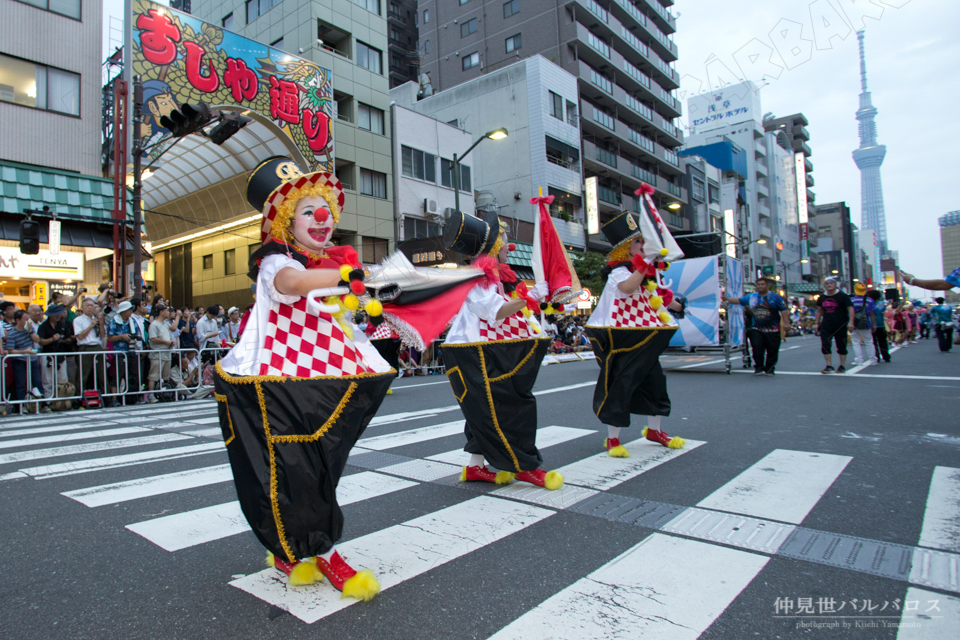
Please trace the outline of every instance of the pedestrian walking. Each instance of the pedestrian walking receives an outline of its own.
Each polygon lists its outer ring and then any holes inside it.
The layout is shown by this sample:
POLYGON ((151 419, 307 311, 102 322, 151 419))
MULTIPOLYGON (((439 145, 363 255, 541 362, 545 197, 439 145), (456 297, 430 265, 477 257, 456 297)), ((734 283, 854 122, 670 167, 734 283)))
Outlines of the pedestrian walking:
POLYGON ((874 310, 872 316, 872 333, 875 352, 875 356, 878 361, 882 359, 886 363, 890 363, 891 359, 888 345, 886 319, 885 315, 886 309, 886 304, 883 299, 882 295, 878 290, 872 289, 867 292, 866 296, 874 301, 874 310))
POLYGON ((867 287, 861 283, 857 283, 854 287, 855 295, 850 298, 854 309, 854 327, 851 331, 851 340, 854 352, 854 366, 863 365, 868 359, 871 364, 876 364, 877 360, 874 356, 873 337, 873 318, 875 310, 875 301, 867 295, 867 287), (866 360, 863 352, 866 351, 866 360))
POLYGON ((769 291, 770 281, 767 277, 760 277, 755 281, 756 291, 737 298, 728 297, 723 299, 729 304, 738 304, 745 307, 745 311, 753 320, 747 335, 753 350, 755 376, 774 375, 781 343, 781 325, 784 332, 790 330, 791 323, 788 310, 783 300, 777 293, 769 291))
POLYGON ((818 298, 816 321, 821 340, 821 350, 825 360, 825 367, 820 372, 825 374, 846 372, 845 366, 847 353, 847 337, 848 331, 854 331, 854 311, 851 299, 847 294, 839 290, 837 280, 829 277, 824 280, 825 293, 818 298), (840 365, 835 370, 832 364, 832 343, 835 343, 840 365))
POLYGON ((953 319, 953 308, 949 305, 945 304, 945 298, 941 297, 936 298, 937 305, 930 310, 931 319, 934 324, 935 332, 937 337, 939 349, 943 353, 948 352, 952 349, 953 341, 954 326, 953 319))

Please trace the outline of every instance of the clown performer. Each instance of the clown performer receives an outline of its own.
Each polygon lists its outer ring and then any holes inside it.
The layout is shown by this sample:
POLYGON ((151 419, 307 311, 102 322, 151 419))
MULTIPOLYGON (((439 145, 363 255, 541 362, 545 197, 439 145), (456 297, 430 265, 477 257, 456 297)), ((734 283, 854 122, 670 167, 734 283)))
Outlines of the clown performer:
POLYGON ((465 303, 454 318, 444 343, 446 374, 465 418, 466 452, 471 456, 461 472, 461 482, 480 481, 506 485, 515 479, 554 491, 563 485, 563 476, 555 471, 545 472, 541 467, 543 459, 536 446, 537 408, 532 389, 550 342, 533 316, 538 300, 545 296, 545 286, 539 285, 530 290, 505 263, 510 247, 505 228, 494 211, 480 218, 458 212, 446 222, 444 242, 448 249, 470 257, 474 266, 487 272, 487 281, 476 285, 470 290, 465 303), (495 473, 485 465, 485 460, 501 471, 495 473))
POLYGON ((344 204, 342 185, 332 174, 320 172, 302 174, 290 159, 276 156, 261 163, 249 177, 246 197, 255 210, 263 210, 262 247, 251 256, 251 276, 256 282, 257 299, 236 347, 218 363, 215 384, 220 420, 242 510, 258 540, 269 550, 267 564, 288 575, 290 586, 313 584, 325 576, 342 595, 370 601, 381 589, 372 571, 355 571, 334 549, 343 529, 343 515, 337 501, 336 489, 351 449, 377 411, 396 373, 347 319, 363 300, 370 316, 379 316, 383 306, 365 290, 364 273, 354 248, 333 246, 330 240, 344 204), (317 301, 318 289, 345 295, 317 301))
POLYGON ((667 258, 683 257, 648 195, 654 190, 646 184, 636 191, 644 208, 640 225, 631 212, 623 212, 600 228, 613 248, 607 256, 608 261, 602 272, 606 283, 596 308, 586 324, 586 331, 599 361, 600 371, 593 402, 594 412, 607 427, 606 448, 609 456, 627 458, 631 453, 619 441, 620 429, 631 426, 631 414, 645 415, 647 424, 640 435, 669 448, 683 448, 684 438, 669 436, 660 429, 661 417, 669 415, 671 406, 664 373, 658 359, 668 345, 679 325, 666 308, 682 309, 670 290, 660 286, 657 272, 668 268, 667 258))

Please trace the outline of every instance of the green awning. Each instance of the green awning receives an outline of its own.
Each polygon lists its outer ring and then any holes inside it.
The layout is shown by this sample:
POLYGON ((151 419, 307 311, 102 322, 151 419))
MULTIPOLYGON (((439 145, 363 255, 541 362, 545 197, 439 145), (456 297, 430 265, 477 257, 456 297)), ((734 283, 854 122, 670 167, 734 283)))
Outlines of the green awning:
MULTIPOLYGON (((50 168, 27 165, 0 160, 0 212, 22 216, 25 209, 42 209, 45 204, 53 212, 100 223, 112 221, 112 211, 114 204, 112 179, 72 173, 50 168)), ((127 219, 132 222, 132 204, 128 198, 127 207, 127 219)))

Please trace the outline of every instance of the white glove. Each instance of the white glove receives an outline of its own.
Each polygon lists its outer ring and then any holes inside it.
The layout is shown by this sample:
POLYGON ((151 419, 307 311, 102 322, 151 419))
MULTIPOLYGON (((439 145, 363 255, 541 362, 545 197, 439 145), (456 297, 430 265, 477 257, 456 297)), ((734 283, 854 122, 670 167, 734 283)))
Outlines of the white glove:
POLYGON ((543 301, 549 294, 549 284, 545 281, 540 281, 529 289, 530 296, 539 301, 543 301))

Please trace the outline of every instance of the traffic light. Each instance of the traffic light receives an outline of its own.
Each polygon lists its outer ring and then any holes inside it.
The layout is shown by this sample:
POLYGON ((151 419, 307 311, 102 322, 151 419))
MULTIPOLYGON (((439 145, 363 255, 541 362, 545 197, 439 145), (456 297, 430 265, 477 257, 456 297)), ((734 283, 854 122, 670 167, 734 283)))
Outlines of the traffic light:
POLYGON ((198 131, 211 120, 211 111, 208 104, 202 102, 198 104, 184 104, 180 109, 171 111, 169 115, 160 117, 160 124, 169 131, 173 137, 183 137, 198 131))
POLYGON ((240 115, 239 113, 226 113, 221 116, 221 121, 209 131, 208 138, 217 145, 221 145, 228 139, 248 124, 253 121, 252 118, 240 115))
POLYGON ((30 218, 20 221, 20 227, 19 248, 21 253, 27 255, 36 255, 39 253, 40 237, 40 224, 30 218))

